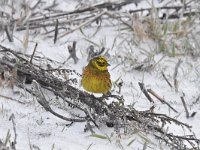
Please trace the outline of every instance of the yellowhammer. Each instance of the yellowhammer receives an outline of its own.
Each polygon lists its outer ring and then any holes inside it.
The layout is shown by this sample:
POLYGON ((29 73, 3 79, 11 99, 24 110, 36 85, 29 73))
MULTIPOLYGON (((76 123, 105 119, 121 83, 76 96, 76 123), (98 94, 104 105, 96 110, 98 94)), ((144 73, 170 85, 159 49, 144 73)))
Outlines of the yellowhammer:
POLYGON ((110 75, 107 68, 109 65, 107 61, 103 56, 98 56, 100 57, 96 57, 90 60, 89 64, 84 68, 83 73, 82 79, 81 83, 84 89, 90 92, 95 93, 100 93, 107 94, 111 88, 112 84, 111 85, 110 75))

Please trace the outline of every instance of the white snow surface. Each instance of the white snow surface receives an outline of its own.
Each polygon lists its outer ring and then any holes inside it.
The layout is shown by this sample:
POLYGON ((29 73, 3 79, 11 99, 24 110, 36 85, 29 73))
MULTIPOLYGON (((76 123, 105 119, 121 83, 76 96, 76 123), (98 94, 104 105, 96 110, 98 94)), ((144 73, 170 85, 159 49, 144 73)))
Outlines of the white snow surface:
MULTIPOLYGON (((95 27, 84 28, 83 31, 88 37, 88 39, 100 45, 103 44, 108 50, 108 55, 106 55, 110 64, 109 71, 113 82, 120 78, 123 83, 121 94, 125 100, 125 105, 134 104, 135 109, 140 110, 147 110, 153 105, 155 106, 155 111, 159 113, 163 113, 168 115, 190 125, 197 138, 200 138, 200 131, 199 124, 200 116, 199 112, 200 107, 199 103, 192 105, 200 94, 200 66, 200 59, 193 59, 189 56, 184 56, 170 57, 160 53, 156 54, 153 58, 154 62, 159 62, 152 71, 139 71, 132 69, 132 63, 127 59, 121 62, 120 56, 126 56, 131 55, 132 60, 136 58, 141 61, 147 59, 146 55, 140 52, 140 48, 145 49, 147 53, 151 53, 152 49, 156 48, 154 44, 150 41, 140 42, 139 48, 133 47, 129 51, 125 50, 125 46, 120 43, 124 40, 118 27, 111 27, 101 28, 94 37, 89 37, 96 31, 95 27), (150 103, 141 91, 138 82, 144 82, 147 89, 149 88, 155 91, 176 109, 178 113, 174 112, 155 98, 155 104, 150 103), (173 84, 173 80, 174 68, 180 58, 182 61, 178 73, 178 92, 168 86, 161 74, 162 70, 173 84), (180 98, 183 94, 190 113, 197 112, 194 118, 186 118, 185 110, 183 106, 180 98), (115 46, 112 48, 116 36, 117 38, 115 46), (119 56, 117 60, 115 56, 119 56)), ((71 123, 62 120, 45 111, 45 110, 37 101, 33 96, 27 93, 22 89, 16 88, 14 93, 9 87, 0 87, 0 140, 5 140, 8 131, 10 131, 12 140, 14 136, 12 121, 9 121, 9 117, 14 113, 17 133, 17 139, 16 150, 25 150, 31 149, 51 150, 49 149, 60 150, 115 150, 119 149, 132 150, 142 149, 144 144, 144 140, 136 134, 125 135, 122 131, 121 138, 117 136, 112 128, 108 128, 100 125, 100 129, 94 128, 95 132, 98 134, 110 137, 111 141, 107 139, 100 139, 96 137, 92 137, 90 131, 84 132, 85 123, 75 123, 68 127, 65 125, 71 123), (2 95, 24 102, 24 104, 2 97, 2 95), (127 144, 135 139, 135 141, 130 145, 127 144)), ((52 38, 48 38, 44 35, 40 35, 36 37, 30 34, 28 47, 26 51, 24 50, 22 42, 26 31, 14 32, 15 37, 14 42, 10 43, 4 34, 4 40, 1 44, 12 49, 20 51, 25 51, 28 54, 32 54, 36 41, 38 44, 37 50, 35 55, 45 56, 53 60, 61 62, 65 61, 64 68, 72 69, 81 74, 83 69, 87 64, 87 48, 92 44, 84 39, 86 38, 79 30, 60 39, 55 45, 52 38), (67 61, 69 54, 66 47, 74 41, 77 41, 77 55, 80 60, 75 65, 71 59, 67 61)), ((62 106, 62 108, 56 107, 65 102, 60 101, 56 102, 56 97, 45 91, 47 98, 55 111, 63 115, 70 117, 66 110, 71 108, 62 106)), ((78 4, 79 0, 57 0, 58 4, 57 8, 66 11, 74 10, 78 4)), ((150 139, 147 149, 160 149, 160 144, 153 136, 142 133, 139 134, 150 139)), ((172 124, 169 127, 168 132, 183 135, 190 132, 172 124)), ((137 8, 142 8, 150 6, 150 1, 144 1, 139 4, 137 8)), ((127 10, 137 7, 133 4, 122 9, 127 10)), ((77 87, 82 90, 79 78, 77 87)), ((161 6, 163 3, 154 2, 156 6, 161 6)), ((163 142, 162 145, 163 149, 169 149, 163 142)), ((118 87, 113 87, 113 93, 116 93, 118 87)), ((47 2, 52 4, 52 0, 47 2)), ((45 61, 42 65, 46 66, 45 61)))

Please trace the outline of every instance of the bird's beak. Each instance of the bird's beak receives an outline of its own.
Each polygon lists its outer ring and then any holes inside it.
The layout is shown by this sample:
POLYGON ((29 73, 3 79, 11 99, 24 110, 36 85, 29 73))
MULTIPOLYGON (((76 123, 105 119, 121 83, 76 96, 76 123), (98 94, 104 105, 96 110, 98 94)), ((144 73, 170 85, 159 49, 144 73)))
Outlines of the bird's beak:
POLYGON ((111 66, 109 63, 106 65, 111 66))

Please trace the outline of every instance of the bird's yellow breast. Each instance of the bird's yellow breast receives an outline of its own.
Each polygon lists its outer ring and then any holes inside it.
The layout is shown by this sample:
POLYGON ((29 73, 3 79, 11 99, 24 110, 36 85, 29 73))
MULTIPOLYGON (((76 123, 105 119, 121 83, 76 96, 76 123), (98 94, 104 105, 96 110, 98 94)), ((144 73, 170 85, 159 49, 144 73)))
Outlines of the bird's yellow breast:
POLYGON ((110 75, 108 71, 107 70, 103 71, 100 71, 96 70, 89 65, 87 66, 86 66, 83 72, 82 82, 81 80, 81 82, 84 89, 90 92, 95 93, 101 93, 106 94, 111 88, 111 84, 110 75))

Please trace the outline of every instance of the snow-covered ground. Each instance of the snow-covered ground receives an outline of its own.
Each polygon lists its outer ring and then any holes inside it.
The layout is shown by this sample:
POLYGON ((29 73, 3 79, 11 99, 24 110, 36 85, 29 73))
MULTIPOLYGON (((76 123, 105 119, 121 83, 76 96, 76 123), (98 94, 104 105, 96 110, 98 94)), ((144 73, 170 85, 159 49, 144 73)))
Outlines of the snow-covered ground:
MULTIPOLYGON (((36 41, 38 44, 36 55, 44 56, 56 61, 62 62, 66 62, 62 67, 74 70, 81 74, 84 66, 87 65, 87 48, 93 43, 100 46, 104 46, 108 52, 106 56, 110 64, 109 70, 113 84, 112 92, 117 94, 118 88, 115 82, 123 82, 121 93, 126 101, 125 104, 133 104, 135 109, 140 110, 147 110, 154 104, 156 113, 162 113, 168 115, 192 126, 192 130, 198 139, 200 139, 200 133, 199 124, 200 116, 199 111, 200 105, 198 99, 200 95, 200 61, 199 57, 193 57, 185 55, 178 55, 172 58, 164 53, 158 52, 158 47, 155 43, 148 39, 141 40, 135 39, 138 44, 134 45, 132 41, 131 33, 126 33, 127 31, 121 30, 119 26, 99 28, 97 34, 93 35, 97 31, 97 26, 90 26, 87 28, 83 28, 82 31, 78 30, 60 39, 54 45, 53 38, 48 37, 42 33, 35 37, 32 30, 30 31, 28 47, 25 51, 23 43, 26 31, 14 31, 14 42, 9 42, 5 33, 2 30, 1 44, 12 49, 27 53, 32 54, 36 41), (162 103, 152 96, 155 102, 152 105, 143 94, 140 89, 138 82, 143 82, 146 88, 154 91, 172 106, 176 109, 178 113, 173 112, 168 106, 162 103), (163 71, 172 84, 174 83, 173 77, 175 68, 180 58, 182 62, 178 70, 177 81, 178 79, 178 91, 168 85, 161 73, 163 71), (77 42, 77 55, 80 60, 75 65, 72 59, 66 60, 69 56, 67 46, 72 44, 73 40, 77 42), (190 113, 197 112, 195 116, 190 118, 186 118, 186 114, 180 97, 183 95, 190 113), (133 69, 140 64, 149 65, 152 63, 153 67, 146 70, 139 70, 133 69)), ((14 137, 13 124, 9 118, 13 113, 15 117, 14 120, 16 124, 17 139, 16 150, 36 149, 47 150, 103 150, 113 150, 118 149, 133 150, 144 149, 145 142, 145 138, 150 139, 146 149, 169 149, 164 143, 160 143, 153 136, 145 134, 141 132, 126 135, 122 132, 120 137, 116 135, 114 129, 101 126, 100 129, 93 128, 97 134, 110 137, 106 139, 91 136, 91 131, 84 132, 85 123, 75 123, 68 127, 69 122, 64 121, 54 116, 45 110, 37 101, 34 96, 30 95, 22 89, 17 88, 13 89, 4 85, 0 86, 0 139, 4 141, 9 131, 12 142, 14 137)), ((46 96, 52 105, 55 111, 67 116, 68 114, 66 110, 72 109, 65 105, 63 101, 56 100, 56 97, 47 93, 46 96)), ((58 10, 69 11, 73 10, 80 5, 78 0, 57 0, 58 6, 56 7, 58 10)), ((127 11, 130 9, 137 9, 151 7, 152 2, 143 0, 138 6, 132 4, 123 8, 123 11, 127 11)), ((183 135, 189 132, 173 124, 169 126, 168 132, 183 135)), ((155 1, 154 6, 162 6, 168 2, 159 3, 155 1)), ((7 6, 0 6, 1 10, 10 10, 7 6)), ((169 1, 173 5, 180 4, 179 2, 169 1)), ((53 1, 48 1, 43 5, 50 5, 53 1)), ((83 90, 80 84, 80 78, 77 87, 83 90)), ((45 61, 41 65, 46 66, 45 61)), ((100 47, 95 46, 95 50, 100 47)), ((196 53, 200 53, 199 48, 196 53)))

